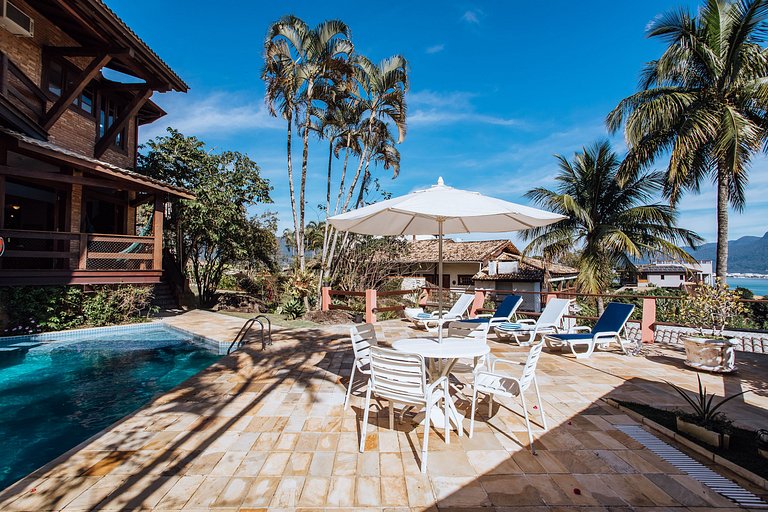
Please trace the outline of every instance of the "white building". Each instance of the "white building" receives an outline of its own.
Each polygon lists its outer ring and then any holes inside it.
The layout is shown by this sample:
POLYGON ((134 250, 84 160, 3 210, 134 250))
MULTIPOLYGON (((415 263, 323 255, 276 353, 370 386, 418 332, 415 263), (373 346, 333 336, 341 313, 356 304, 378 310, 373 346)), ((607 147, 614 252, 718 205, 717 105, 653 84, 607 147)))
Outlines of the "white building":
POLYGON ((714 280, 713 265, 711 259, 694 263, 663 261, 637 265, 637 286, 641 288, 650 286, 668 288, 679 288, 683 286, 702 283, 713 286, 714 280))

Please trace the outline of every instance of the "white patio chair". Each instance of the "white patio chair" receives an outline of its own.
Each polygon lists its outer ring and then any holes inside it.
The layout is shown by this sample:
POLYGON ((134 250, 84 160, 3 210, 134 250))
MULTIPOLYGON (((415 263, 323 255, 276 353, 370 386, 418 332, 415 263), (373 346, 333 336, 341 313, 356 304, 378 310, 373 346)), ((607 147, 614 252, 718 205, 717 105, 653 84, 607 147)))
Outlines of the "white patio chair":
POLYGON ((473 437, 474 421, 478 392, 484 393, 489 396, 488 416, 492 416, 493 399, 495 395, 507 397, 514 397, 519 396, 522 405, 532 453, 535 453, 534 443, 525 396, 525 391, 533 384, 536 394, 544 431, 547 430, 546 420, 539 390, 535 376, 535 370, 544 345, 542 342, 531 347, 525 363, 497 358, 493 358, 490 362, 489 371, 481 369, 475 372, 470 420, 469 438, 473 437), (496 368, 500 363, 512 366, 523 366, 522 373, 517 377, 497 372, 496 368))
POLYGON ((354 357, 354 361, 351 372, 349 385, 346 393, 344 405, 344 411, 348 408, 356 371, 365 376, 367 380, 370 375, 370 347, 375 346, 378 342, 373 324, 368 323, 357 326, 350 327, 350 336, 354 357))
POLYGON ((463 319, 474 300, 474 294, 464 293, 457 300, 450 309, 441 316, 437 312, 427 313, 410 308, 407 313, 407 318, 413 322, 419 328, 424 328, 431 332, 436 332, 441 325, 449 321, 463 319))
MULTIPOLYGON (((370 405, 372 395, 389 402, 389 419, 390 429, 394 429, 394 407, 398 404, 408 407, 425 407, 424 434, 421 461, 421 472, 426 473, 430 420, 432 409, 439 401, 443 399, 444 415, 448 414, 446 405, 450 399, 447 377, 441 377, 427 385, 424 357, 417 354, 410 354, 374 346, 370 350, 370 380, 367 388, 359 452, 364 452, 370 405)), ((445 442, 450 444, 450 421, 445 420, 445 442)))
POLYGON ((551 334, 555 334, 559 333, 563 316, 567 313, 572 300, 556 298, 548 300, 545 308, 537 319, 521 319, 514 322, 500 324, 494 327, 494 331, 498 338, 512 340, 520 346, 526 346, 533 342, 538 335, 551 334))
MULTIPOLYGON (((490 324, 471 324, 460 321, 455 321, 448 324, 448 329, 443 331, 444 335, 450 338, 464 338, 469 342, 475 342, 486 343, 488 331, 490 324)), ((485 364, 485 355, 481 358, 474 358, 473 360, 465 359, 459 359, 452 369, 452 373, 472 373, 476 368, 485 364)))

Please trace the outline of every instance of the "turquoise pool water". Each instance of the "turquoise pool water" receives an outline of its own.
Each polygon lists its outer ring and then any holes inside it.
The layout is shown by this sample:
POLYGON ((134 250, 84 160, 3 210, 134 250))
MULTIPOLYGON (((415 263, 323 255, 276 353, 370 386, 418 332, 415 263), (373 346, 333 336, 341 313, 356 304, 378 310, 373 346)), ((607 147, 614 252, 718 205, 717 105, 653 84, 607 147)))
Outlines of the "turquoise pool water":
POLYGON ((193 343, 192 337, 178 331, 158 326, 145 325, 118 331, 111 330, 98 333, 92 330, 73 338, 68 335, 60 341, 16 340, 0 340, 0 489, 4 488, 113 423, 141 407, 154 397, 174 387, 216 361, 220 356, 201 344, 193 343), (8 349, 14 344, 24 346, 22 351, 8 349))

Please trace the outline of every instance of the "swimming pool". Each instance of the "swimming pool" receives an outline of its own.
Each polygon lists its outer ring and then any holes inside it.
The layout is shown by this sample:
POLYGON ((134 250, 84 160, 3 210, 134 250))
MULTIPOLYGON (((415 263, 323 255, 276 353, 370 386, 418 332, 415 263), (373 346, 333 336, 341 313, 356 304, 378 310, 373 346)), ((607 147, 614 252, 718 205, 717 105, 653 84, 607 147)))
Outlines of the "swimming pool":
POLYGON ((148 403, 155 396, 169 390, 210 365, 220 357, 215 348, 207 347, 200 338, 155 323, 118 328, 95 329, 0 340, 0 489, 4 488, 113 423, 148 403))

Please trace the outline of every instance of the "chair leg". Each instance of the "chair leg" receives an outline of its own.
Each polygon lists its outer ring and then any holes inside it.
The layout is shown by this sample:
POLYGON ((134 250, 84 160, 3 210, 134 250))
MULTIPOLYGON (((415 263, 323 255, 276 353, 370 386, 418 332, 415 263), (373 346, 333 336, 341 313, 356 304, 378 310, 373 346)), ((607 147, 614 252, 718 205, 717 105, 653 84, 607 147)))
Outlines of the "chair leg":
POLYGON ((350 376, 350 380, 347 391, 345 399, 344 407, 344 411, 348 409, 351 393, 354 380, 355 372, 356 368, 356 364, 353 364, 352 371, 350 376))
POLYGON ((544 411, 541 397, 539 389, 535 375, 533 378, 534 387, 536 392, 538 404, 542 420, 542 423, 544 431, 547 431, 548 427, 547 428, 546 417, 544 411))
POLYGON ((389 426, 390 430, 394 430, 394 408, 395 404, 394 402, 390 400, 388 410, 389 408, 389 426))
POLYGON ((536 454, 532 432, 524 394, 521 391, 520 396, 524 413, 524 416, 528 433, 531 450, 532 454, 536 454))
POLYGON ((472 438, 473 434, 474 424, 475 413, 477 398, 477 388, 473 385, 473 391, 471 408, 470 419, 469 437, 472 438))
POLYGON ((421 471, 423 474, 426 473, 427 467, 428 446, 428 442, 430 430, 430 423, 432 408, 429 401, 427 401, 426 413, 424 423, 424 437, 422 450, 421 471))
MULTIPOLYGON (((449 386, 446 384, 444 388, 443 404, 444 406, 444 432, 445 440, 446 444, 450 444, 451 417, 450 416, 451 413, 449 407, 449 386)), ((459 431, 460 431, 462 425, 458 425, 459 431)))
POLYGON ((364 450, 366 439, 367 428, 369 412, 371 395, 371 389, 369 386, 366 391, 365 404, 363 422, 361 430, 361 438, 359 450, 361 453, 365 451, 364 450))
POLYGON ((489 419, 492 417, 493 413, 493 395, 492 393, 488 395, 489 399, 488 408, 488 415, 489 419))

